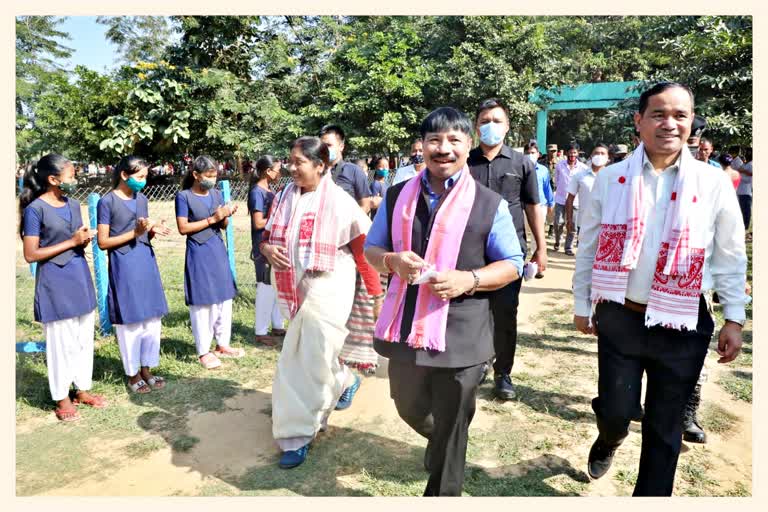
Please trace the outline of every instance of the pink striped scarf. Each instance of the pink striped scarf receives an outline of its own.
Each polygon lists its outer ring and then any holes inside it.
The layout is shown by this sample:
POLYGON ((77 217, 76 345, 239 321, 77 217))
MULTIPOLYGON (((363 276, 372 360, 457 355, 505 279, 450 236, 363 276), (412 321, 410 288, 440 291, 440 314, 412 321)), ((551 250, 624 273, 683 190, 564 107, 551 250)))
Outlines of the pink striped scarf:
MULTIPOLYGON (((704 225, 691 222, 697 209, 698 182, 695 175, 695 161, 686 148, 682 149, 678 172, 664 222, 658 260, 646 310, 645 326, 661 325, 676 329, 695 330, 698 320, 699 297, 701 293, 704 259, 704 225)), ((625 172, 611 179, 602 209, 601 229, 593 268, 591 298, 594 303, 606 300, 624 304, 630 271, 636 268, 646 231, 646 214, 643 199, 643 166, 645 155, 644 145, 640 144, 626 163, 619 164, 626 168, 625 172)))
MULTIPOLYGON (((436 214, 424 257, 427 264, 433 265, 438 272, 455 269, 461 242, 475 198, 476 183, 465 165, 458 180, 451 189, 436 214)), ((444 352, 449 300, 444 300, 431 293, 427 284, 419 285, 411 331, 405 343, 417 349, 428 349, 444 352)), ((405 184, 396 202, 393 213, 391 231, 394 251, 398 252, 411 250, 413 225, 422 184, 422 176, 426 173, 425 169, 405 184)), ((407 285, 397 274, 393 274, 375 331, 375 336, 386 341, 399 342, 407 285)))
MULTIPOLYGON (((293 245, 298 243, 299 258, 303 263, 306 271, 319 271, 332 272, 334 268, 337 248, 350 240, 339 240, 335 195, 333 189, 334 185, 329 172, 325 173, 316 190, 316 196, 307 210, 298 220, 294 214, 301 192, 300 188, 291 183, 285 188, 280 198, 276 198, 275 203, 279 202, 271 214, 274 218, 269 238, 270 244, 285 248, 289 259, 293 259, 293 245), (297 240, 292 239, 296 222, 300 222, 297 240)), ((291 266, 285 270, 274 270, 278 300, 290 314, 290 318, 294 317, 301 304, 298 295, 295 269, 291 266)))

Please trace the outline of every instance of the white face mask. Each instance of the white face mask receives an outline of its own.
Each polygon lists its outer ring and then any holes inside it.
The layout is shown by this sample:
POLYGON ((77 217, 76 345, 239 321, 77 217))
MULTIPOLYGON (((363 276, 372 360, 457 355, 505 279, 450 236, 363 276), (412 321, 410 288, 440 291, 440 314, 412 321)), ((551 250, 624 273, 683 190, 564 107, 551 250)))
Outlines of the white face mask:
POLYGON ((538 162, 537 155, 536 153, 531 153, 526 156, 535 164, 538 162))
POLYGON ((591 164, 597 167, 602 167, 606 165, 608 161, 608 157, 604 155, 595 155, 591 157, 591 164))

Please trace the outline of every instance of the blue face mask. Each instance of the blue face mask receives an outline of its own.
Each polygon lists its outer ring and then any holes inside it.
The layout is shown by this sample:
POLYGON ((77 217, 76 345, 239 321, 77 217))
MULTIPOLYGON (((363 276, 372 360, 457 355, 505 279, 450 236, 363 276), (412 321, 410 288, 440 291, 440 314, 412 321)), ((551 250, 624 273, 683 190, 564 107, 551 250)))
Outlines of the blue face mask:
POLYGON ((137 180, 131 175, 125 182, 128 187, 134 192, 138 192, 142 190, 146 185, 146 179, 141 181, 137 180))
POLYGON ((337 155, 335 149, 335 148, 328 147, 329 153, 329 162, 332 163, 336 160, 337 155))
POLYGON ((506 132, 504 129, 503 124, 494 122, 490 122, 480 126, 480 139, 482 143, 488 146, 495 146, 501 142, 502 142, 506 132))
POLYGON ((387 177, 389 172, 388 169, 377 169, 375 172, 375 176, 378 177, 387 177))

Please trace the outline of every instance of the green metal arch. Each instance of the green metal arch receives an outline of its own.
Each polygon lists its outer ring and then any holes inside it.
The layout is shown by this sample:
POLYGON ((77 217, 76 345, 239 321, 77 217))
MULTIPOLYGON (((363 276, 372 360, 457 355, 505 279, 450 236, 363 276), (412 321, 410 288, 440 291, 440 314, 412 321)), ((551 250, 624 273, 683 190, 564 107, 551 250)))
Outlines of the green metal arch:
POLYGON ((627 99, 639 97, 638 87, 641 82, 635 81, 626 81, 624 82, 610 82, 590 83, 572 86, 566 86, 550 89, 537 88, 529 97, 529 102, 543 107, 537 114, 537 140, 540 150, 545 151, 547 142, 546 138, 548 111, 553 110, 610 109, 627 99))

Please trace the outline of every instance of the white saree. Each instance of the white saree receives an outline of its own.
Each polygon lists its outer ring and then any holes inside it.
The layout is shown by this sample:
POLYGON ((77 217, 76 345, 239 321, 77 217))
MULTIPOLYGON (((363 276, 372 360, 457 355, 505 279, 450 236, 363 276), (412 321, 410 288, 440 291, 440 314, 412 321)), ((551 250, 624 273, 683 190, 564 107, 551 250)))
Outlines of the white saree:
MULTIPOLYGON (((272 393, 272 410, 273 436, 282 451, 297 449, 311 441, 326 421, 337 402, 349 374, 349 369, 338 360, 348 332, 346 325, 354 299, 356 267, 352 254, 346 246, 338 249, 333 272, 305 272, 298 256, 298 247, 295 243, 291 248, 301 304, 287 329, 273 382, 272 393)), ((348 195, 339 189, 337 208, 339 224, 357 223, 363 234, 370 228, 370 221, 348 195)), ((294 215, 302 215, 313 199, 313 193, 304 193, 299 200, 294 215)))

